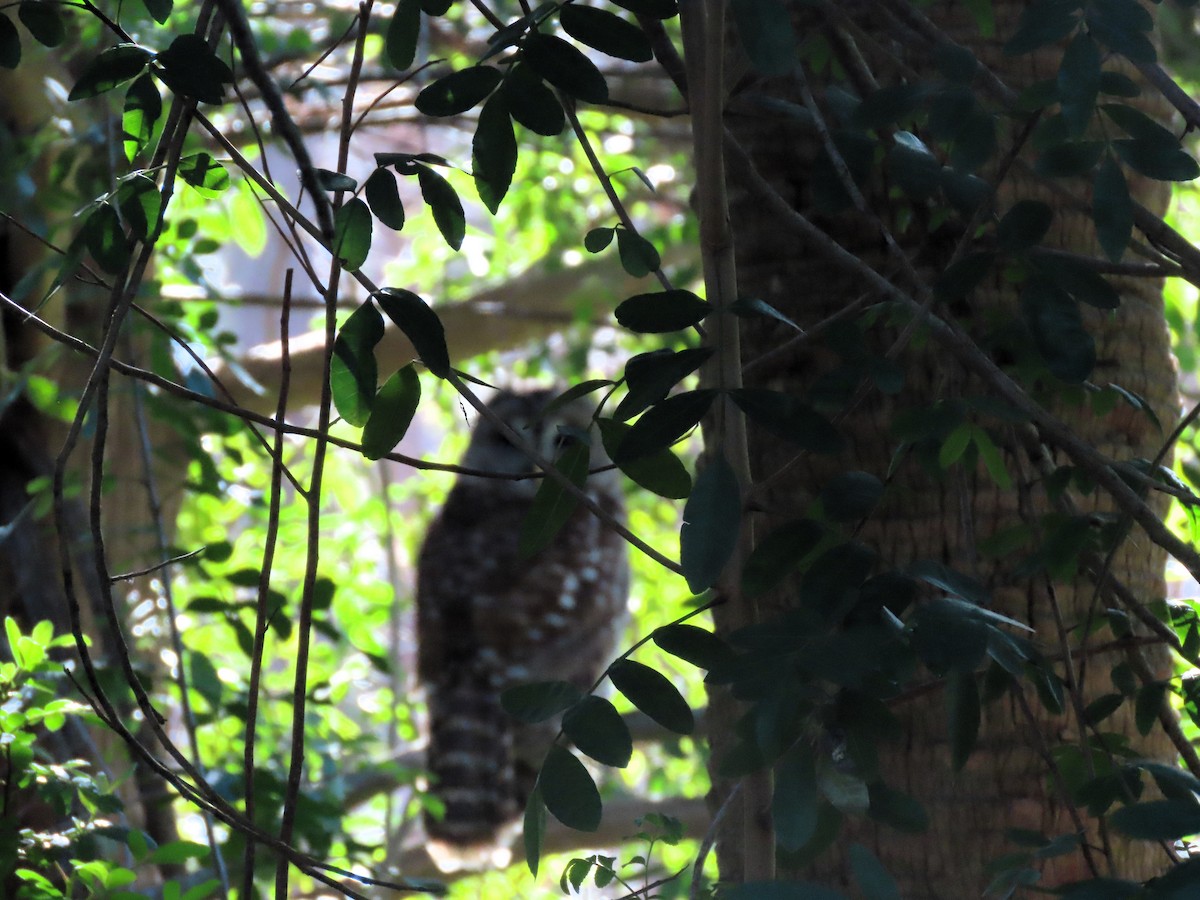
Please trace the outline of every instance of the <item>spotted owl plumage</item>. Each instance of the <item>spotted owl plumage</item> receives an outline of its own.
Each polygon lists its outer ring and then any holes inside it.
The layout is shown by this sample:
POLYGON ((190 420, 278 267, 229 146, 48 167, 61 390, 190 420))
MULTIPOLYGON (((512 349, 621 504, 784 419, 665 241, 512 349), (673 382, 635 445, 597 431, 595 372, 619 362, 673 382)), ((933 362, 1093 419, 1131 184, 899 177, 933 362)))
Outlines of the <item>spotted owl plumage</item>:
MULTIPOLYGON (((540 479, 513 480, 460 475, 424 539, 418 562, 417 609, 419 675, 426 688, 430 727, 428 759, 435 793, 445 807, 444 817, 426 816, 425 826, 438 862, 448 867, 476 864, 482 850, 507 845, 509 827, 518 819, 557 727, 552 723, 521 725, 502 711, 498 695, 516 683, 560 679, 587 690, 614 655, 627 608, 628 564, 624 541, 580 504, 550 544, 530 559, 518 557, 518 539, 540 479)), ((488 406, 546 457, 553 460, 561 426, 585 433, 591 423, 587 408, 572 403, 543 416, 554 392, 502 393, 488 406)), ((474 428, 462 465, 474 469, 519 476, 536 470, 531 461, 483 417, 474 428)), ((586 490, 602 509, 621 520, 623 505, 616 471, 590 475, 586 490)), ((592 428, 592 468, 608 461, 592 428)))

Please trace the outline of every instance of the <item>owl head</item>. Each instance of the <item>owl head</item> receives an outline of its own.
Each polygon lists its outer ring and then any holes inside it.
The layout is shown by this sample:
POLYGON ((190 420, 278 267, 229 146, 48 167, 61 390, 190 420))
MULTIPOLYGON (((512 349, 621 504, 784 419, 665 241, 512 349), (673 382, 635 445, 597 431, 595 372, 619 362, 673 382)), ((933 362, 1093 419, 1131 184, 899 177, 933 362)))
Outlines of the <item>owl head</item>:
MULTIPOLYGON (((546 410, 559 392, 551 388, 524 392, 501 391, 487 404, 489 409, 532 445, 545 460, 554 460, 568 441, 584 441, 590 446, 590 464, 593 469, 610 464, 592 419, 594 406, 584 398, 546 410)), ((462 464, 468 468, 508 475, 523 475, 535 473, 538 469, 523 449, 513 442, 486 417, 480 416, 474 428, 462 464)), ((538 478, 510 481, 492 480, 505 485, 516 495, 534 495, 539 483, 538 478)))

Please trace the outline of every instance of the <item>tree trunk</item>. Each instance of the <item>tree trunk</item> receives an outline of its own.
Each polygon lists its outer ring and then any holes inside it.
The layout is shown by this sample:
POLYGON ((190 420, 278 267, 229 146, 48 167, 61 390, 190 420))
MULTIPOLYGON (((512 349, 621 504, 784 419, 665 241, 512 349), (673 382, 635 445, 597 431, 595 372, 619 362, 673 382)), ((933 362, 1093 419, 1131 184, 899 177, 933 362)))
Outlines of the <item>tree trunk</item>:
MULTIPOLYGON (((1018 570, 1029 546, 996 558, 980 553, 979 543, 1019 523, 1032 522, 1052 511, 1042 480, 1045 467, 1028 428, 970 412, 967 417, 988 428, 1002 448, 1014 486, 1000 489, 982 465, 955 464, 940 473, 920 464, 914 451, 897 460, 896 416, 908 410, 924 418, 990 392, 940 345, 919 334, 895 361, 905 376, 902 390, 889 396, 865 379, 864 350, 881 359, 904 325, 856 329, 850 316, 789 352, 773 353, 797 334, 778 320, 746 319, 742 344, 749 385, 814 399, 868 385, 837 421, 848 446, 837 458, 804 454, 757 428, 750 432, 754 483, 770 479, 755 497, 760 535, 803 514, 834 474, 861 469, 887 482, 884 499, 853 537, 875 554, 874 573, 930 559, 977 579, 991 590, 991 609, 1033 627, 1033 641, 1070 685, 1062 654, 1069 641, 1073 674, 1084 672, 1081 706, 1113 690, 1109 672, 1125 652, 1083 654, 1076 625, 1114 605, 1087 580, 1051 578, 1018 570)), ((929 815, 928 831, 911 835, 852 816, 834 846, 812 863, 798 853, 806 877, 841 887, 852 884, 844 850, 854 841, 867 845, 893 874, 905 899, 978 897, 990 880, 987 863, 1018 848, 1006 838, 1006 829, 1022 828, 1054 836, 1078 831, 1060 781, 1047 771, 1048 746, 1081 746, 1080 721, 1071 708, 1062 715, 1048 713, 1025 679, 984 708, 978 745, 962 771, 952 771, 944 685, 899 696, 888 705, 901 724, 898 737, 881 746, 881 781, 920 800, 929 815)), ((1177 415, 1175 378, 1158 281, 1115 279, 1122 305, 1115 314, 1084 310, 1084 322, 1096 342, 1098 364, 1090 379, 1101 386, 1111 381, 1147 399, 1165 430, 1122 404, 1106 414, 1095 413, 1081 390, 1058 383, 1025 384, 1041 402, 1102 454, 1116 460, 1154 457, 1177 415)), ((738 297, 763 299, 807 329, 870 295, 867 284, 788 231, 732 166, 732 228, 737 240, 738 297)), ((820 142, 814 134, 779 118, 737 114, 736 96, 726 123, 775 191, 860 258, 905 290, 913 289, 885 248, 879 227, 862 214, 821 217, 814 194, 831 175, 814 173, 820 142)), ((1062 47, 1015 59, 1001 54, 1023 6, 996 4, 996 38, 982 39, 964 7, 939 1, 924 12, 1016 90, 1057 73, 1062 47)), ((884 86, 896 69, 877 58, 865 32, 921 74, 932 70, 920 36, 903 32, 886 3, 848 12, 865 31, 852 35, 794 4, 802 39, 853 40, 884 86)), ((1019 319, 1016 292, 996 268, 963 305, 935 305, 934 314, 955 320, 1008 369, 1028 352, 1004 320, 1019 319)), ((920 202, 902 209, 876 175, 866 198, 929 284, 944 270, 963 225, 931 227, 920 202)), ((1111 874, 1102 858, 1095 873, 1077 851, 1044 863, 1042 886, 1104 874, 1146 879, 1166 862, 1161 849, 1152 843, 1124 844, 1089 827, 1088 842, 1111 849, 1111 874)), ((1017 199, 1040 199, 1057 207, 1047 245, 1099 257, 1090 217, 1067 207, 1019 164, 1000 186, 993 209, 1001 216, 1017 199)), ((1109 571, 1144 603, 1164 597, 1164 554, 1136 530, 1122 542, 1109 571)), ((1171 760, 1174 752, 1160 731, 1139 739, 1128 702, 1098 728, 1130 739, 1136 756, 1171 760)), ((714 758, 718 763, 731 747, 737 710, 718 689, 712 692, 714 758)), ((739 878, 738 816, 732 815, 718 847, 723 880, 739 878)), ((1130 179, 1130 190, 1141 204, 1161 215, 1169 195, 1161 184, 1130 179)), ((796 582, 789 582, 762 606, 763 619, 803 602, 796 582)), ((755 84, 752 91, 801 103, 794 78, 755 84)), ((1111 511, 1106 497, 1075 496, 1081 514, 1111 511)), ((1000 125, 999 154, 1005 154, 1023 123, 1000 125)), ((1147 666, 1157 678, 1168 672, 1166 654, 1153 652, 1147 666)), ((814 84, 818 104, 829 114, 828 97, 814 84)), ((1090 648, 1112 639, 1104 631, 1087 641, 1090 648)))

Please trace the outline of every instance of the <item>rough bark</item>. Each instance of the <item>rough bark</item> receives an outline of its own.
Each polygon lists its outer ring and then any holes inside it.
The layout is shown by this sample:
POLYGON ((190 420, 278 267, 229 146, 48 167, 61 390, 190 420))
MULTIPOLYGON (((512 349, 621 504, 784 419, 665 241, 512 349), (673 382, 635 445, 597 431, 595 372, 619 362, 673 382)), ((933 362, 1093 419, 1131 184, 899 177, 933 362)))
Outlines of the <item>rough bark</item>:
MULTIPOLYGON (((870 847, 896 878, 904 898, 978 897, 990 879, 984 866, 1012 849, 1004 830, 1023 827, 1055 836, 1077 830, 1041 753, 1046 745, 1080 740, 1075 717, 1048 715, 1024 682, 1030 717, 1012 693, 986 707, 978 749, 962 773, 951 772, 943 691, 937 689, 892 706, 903 725, 902 738, 884 748, 883 780, 921 800, 932 818, 928 832, 910 836, 860 820, 850 821, 836 847, 807 873, 824 884, 851 885, 842 851, 853 839, 870 847)), ((1036 628, 1035 640, 1048 656, 1061 651, 1054 603, 1068 628, 1088 618, 1096 593, 1089 580, 1053 581, 1014 572, 1017 558, 981 558, 976 543, 1032 515, 1051 510, 1037 472, 1012 429, 1005 454, 1017 488, 1000 491, 984 471, 953 468, 937 479, 908 458, 889 481, 886 500, 856 537, 877 553, 881 565, 901 568, 913 560, 932 559, 974 576, 992 589, 995 610, 1036 628)), ((762 532, 801 514, 832 473, 857 468, 886 479, 897 442, 888 428, 897 411, 988 392, 936 346, 917 341, 897 360, 906 375, 904 389, 892 398, 873 390, 839 423, 850 449, 833 462, 805 456, 756 429, 751 450, 755 479, 775 476, 760 499, 762 532)), ((733 195, 740 297, 761 297, 806 327, 821 321, 860 298, 866 287, 762 213, 761 201, 745 190, 733 195)), ((1174 373, 1158 282, 1114 279, 1123 299, 1118 313, 1084 315, 1101 360, 1092 379, 1099 383, 1115 382, 1146 397, 1167 429, 1177 416, 1174 373)), ((798 209, 812 215, 812 164, 817 145, 813 135, 770 118, 729 114, 727 124, 777 191, 798 209)), ((1042 385, 1036 396, 1104 455, 1116 459, 1153 458, 1166 435, 1125 407, 1096 416, 1081 395, 1042 385)), ((982 40, 962 7, 939 1, 925 12, 1016 88, 1055 74, 1061 50, 1010 60, 1000 52, 1022 6, 996 6, 996 39, 982 40)), ((804 395, 839 362, 833 354, 811 340, 802 349, 749 369, 747 384, 804 395)), ((1048 245, 1099 256, 1087 217, 1069 210, 1018 168, 1001 188, 995 207, 1002 214, 1016 198, 1042 199, 1059 206, 1048 245)), ((997 325, 1016 310, 1016 294, 997 276, 975 292, 967 308, 937 311, 957 318, 1003 362, 1010 361, 997 325)), ((1125 540, 1112 562, 1111 572, 1145 603, 1164 597, 1164 555, 1136 530, 1125 540)), ((877 228, 860 216, 821 220, 829 232, 879 271, 894 273, 877 228)), ((926 229, 918 220, 903 233, 904 250, 930 280, 945 266, 959 233, 926 229)), ((901 54, 922 42, 896 28, 880 6, 852 5, 848 13, 886 47, 901 54)), ((1147 878, 1166 862, 1158 846, 1115 844, 1113 870, 1124 877, 1147 878)), ((761 359, 795 335, 776 322, 749 321, 742 341, 745 360, 761 359)), ((1130 736, 1138 755, 1168 759, 1174 756, 1163 734, 1138 739, 1128 703, 1100 729, 1130 736)), ((1104 653, 1087 659, 1083 703, 1112 690, 1108 671, 1122 656, 1104 653)), ((727 748, 734 711, 720 692, 712 693, 714 759, 727 748)), ((1089 876, 1078 852, 1054 861, 1043 872, 1043 885, 1089 876)), ((736 879, 741 868, 736 835, 727 832, 719 846, 722 877, 736 879)), ((1168 193, 1159 186, 1130 181, 1138 200, 1157 213, 1163 213, 1168 193)), ((754 90, 797 101, 793 80, 755 84, 754 90)), ((1102 497, 1082 498, 1082 512, 1111 510, 1102 497)), ((771 598, 772 609, 783 609, 796 601, 794 590, 771 598)), ((871 351, 883 353, 895 331, 871 337, 871 351)), ((1167 658, 1153 653, 1149 668, 1162 675, 1167 658)), ((811 37, 821 25, 808 17, 801 27, 811 37)), ((920 71, 928 66, 915 52, 909 62, 920 71)), ((1012 131, 1002 131, 1001 148, 1011 145, 1012 131)))

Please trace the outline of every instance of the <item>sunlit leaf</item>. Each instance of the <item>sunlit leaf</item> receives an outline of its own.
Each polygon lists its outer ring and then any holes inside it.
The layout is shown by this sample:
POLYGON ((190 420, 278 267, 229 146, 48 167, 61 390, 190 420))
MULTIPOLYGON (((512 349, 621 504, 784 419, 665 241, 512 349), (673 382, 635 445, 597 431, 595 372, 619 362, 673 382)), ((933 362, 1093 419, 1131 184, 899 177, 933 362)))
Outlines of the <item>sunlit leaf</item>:
POLYGON ((411 423, 419 402, 421 393, 419 378, 414 366, 410 364, 397 371, 387 380, 374 399, 369 417, 363 429, 361 440, 362 452, 369 459, 379 459, 391 452, 404 436, 411 423))

